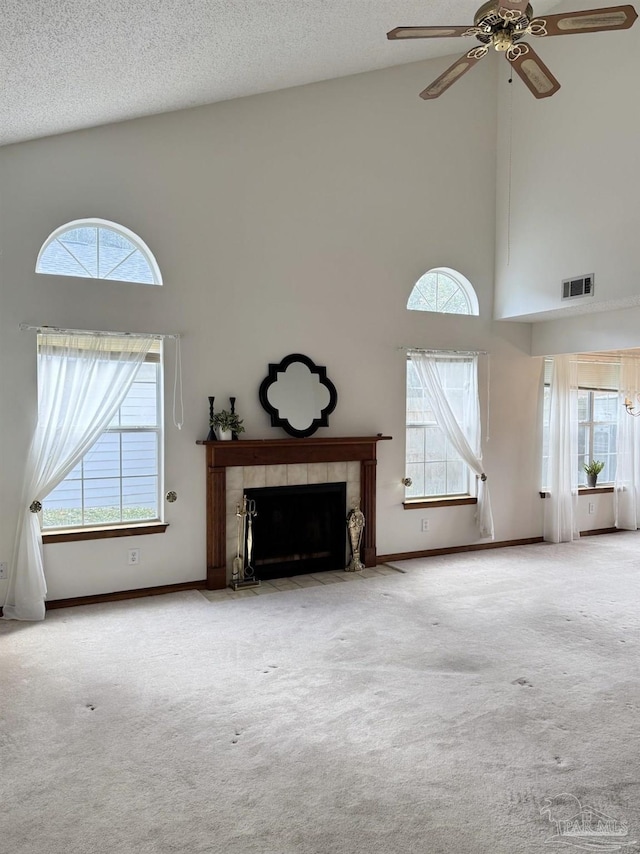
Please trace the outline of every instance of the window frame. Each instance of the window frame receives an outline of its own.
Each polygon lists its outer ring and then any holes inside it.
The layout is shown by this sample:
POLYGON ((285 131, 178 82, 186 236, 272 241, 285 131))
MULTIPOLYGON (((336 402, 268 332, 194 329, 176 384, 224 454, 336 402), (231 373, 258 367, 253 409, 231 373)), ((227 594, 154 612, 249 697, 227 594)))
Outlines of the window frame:
MULTIPOLYGON (((93 523, 53 527, 45 527, 44 522, 44 506, 46 499, 41 502, 42 506, 38 513, 43 543, 62 542, 164 532, 168 526, 163 517, 164 467, 164 345, 160 340, 159 351, 150 352, 140 366, 151 363, 156 365, 155 390, 155 416, 156 424, 152 426, 116 426, 108 425, 102 432, 99 438, 108 433, 120 435, 144 432, 156 434, 156 473, 157 478, 156 495, 157 516, 148 519, 93 523)), ((120 505, 122 509, 122 462, 121 457, 118 476, 120 505)), ((81 510, 84 515, 84 487, 85 479, 83 475, 80 479, 82 494, 81 510)), ((94 444, 76 466, 82 465, 95 446, 94 444)))
MULTIPOLYGON (((620 387, 616 372, 620 364, 618 359, 596 354, 580 354, 576 359, 578 366, 578 378, 577 393, 587 393, 587 419, 577 420, 578 434, 581 427, 586 427, 589 432, 589 440, 585 455, 581 453, 578 445, 576 458, 578 491, 611 491, 615 482, 615 466, 613 473, 613 479, 606 481, 599 479, 596 488, 588 487, 581 460, 583 456, 588 460, 593 458, 594 427, 601 425, 618 425, 618 418, 599 422, 593 419, 596 395, 614 395, 620 400, 620 387)), ((548 493, 548 476, 550 413, 550 381, 551 359, 547 358, 544 364, 542 412, 542 439, 540 476, 541 480, 540 494, 548 493)), ((617 465, 617 433, 615 452, 609 452, 607 456, 614 458, 617 465)))
POLYGON ((457 316, 479 316, 479 302, 475 289, 469 280, 456 270, 446 267, 434 267, 421 275, 414 285, 407 301, 407 310, 441 314, 451 314, 457 316), (421 282, 429 275, 436 275, 436 290, 439 276, 449 280, 457 287, 457 292, 461 293, 466 303, 468 310, 463 312, 455 311, 448 311, 437 308, 433 309, 411 306, 410 303, 416 292, 420 293, 421 282))
MULTIPOLYGON (((585 453, 581 454, 579 446, 577 455, 578 473, 578 488, 588 488, 587 477, 583 467, 583 462, 596 459, 593 448, 594 444, 595 428, 599 426, 617 426, 618 420, 595 420, 595 395, 609 396, 614 395, 619 399, 619 392, 607 390, 585 388, 578 386, 578 396, 581 392, 586 393, 588 402, 587 407, 587 413, 589 417, 583 420, 578 419, 578 431, 582 427, 586 429, 589 439, 585 453), (583 457, 584 461, 580 462, 583 457)), ((601 486, 612 486, 615 481, 615 463, 613 469, 613 477, 608 480, 601 479, 599 475, 598 481, 601 486)), ((617 430, 616 433, 616 445, 614 453, 610 451, 606 454, 609 463, 613 459, 617 465, 617 430)), ((598 455, 597 459, 600 459, 602 455, 598 455)))
POLYGON ((39 250, 36 262, 35 272, 40 275, 51 275, 66 278, 77 278, 136 284, 163 286, 163 281, 159 266, 153 254, 147 244, 134 232, 124 226, 117 223, 99 218, 86 218, 68 222, 55 229, 46 239, 39 250), (87 276, 76 276, 62 272, 53 272, 39 269, 42 257, 54 241, 59 241, 60 237, 66 233, 80 228, 92 228, 113 232, 131 243, 142 255, 148 266, 153 278, 153 282, 143 282, 134 280, 105 277, 99 275, 93 276, 87 270, 87 276))
MULTIPOLYGON (((446 453, 451 444, 435 420, 425 420, 409 421, 410 387, 410 375, 409 366, 412 360, 408 355, 405 382, 405 470, 409 476, 409 466, 420 465, 424 467, 424 482, 426 486, 426 463, 439 462, 444 463, 446 480, 448 463, 460 463, 463 468, 463 477, 466 482, 467 492, 455 492, 435 493, 423 495, 409 495, 413 486, 405 486, 404 508, 431 506, 438 506, 473 503, 477 503, 477 496, 474 488, 477 482, 475 475, 469 467, 455 450, 450 456, 446 453), (440 434, 445 444, 444 460, 428 460, 424 458, 420 461, 410 463, 408 458, 409 440, 409 431, 417 428, 423 430, 425 444, 427 440, 426 430, 435 428, 440 434)), ((443 358, 442 362, 458 363, 462 360, 458 357, 448 360, 443 358)))

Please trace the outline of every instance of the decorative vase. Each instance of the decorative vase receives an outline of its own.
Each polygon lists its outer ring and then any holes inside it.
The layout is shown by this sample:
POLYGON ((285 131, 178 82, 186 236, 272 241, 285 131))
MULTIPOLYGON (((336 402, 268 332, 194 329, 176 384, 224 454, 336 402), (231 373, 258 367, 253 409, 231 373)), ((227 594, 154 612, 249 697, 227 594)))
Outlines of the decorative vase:
POLYGON ((233 439, 233 433, 231 429, 223 430, 219 428, 217 430, 217 438, 221 441, 229 441, 233 439))

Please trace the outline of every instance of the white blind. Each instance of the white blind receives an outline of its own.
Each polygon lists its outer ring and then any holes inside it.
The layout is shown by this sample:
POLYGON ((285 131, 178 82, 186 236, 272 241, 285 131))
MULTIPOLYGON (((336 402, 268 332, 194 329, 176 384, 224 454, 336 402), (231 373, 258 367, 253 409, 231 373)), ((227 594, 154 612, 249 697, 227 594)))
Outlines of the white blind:
MULTIPOLYGON (((604 357, 598 357, 578 356, 578 384, 580 388, 603 391, 618 391, 620 379, 620 356, 604 357)), ((550 385, 552 366, 552 359, 545 359, 544 380, 545 385, 550 385)))

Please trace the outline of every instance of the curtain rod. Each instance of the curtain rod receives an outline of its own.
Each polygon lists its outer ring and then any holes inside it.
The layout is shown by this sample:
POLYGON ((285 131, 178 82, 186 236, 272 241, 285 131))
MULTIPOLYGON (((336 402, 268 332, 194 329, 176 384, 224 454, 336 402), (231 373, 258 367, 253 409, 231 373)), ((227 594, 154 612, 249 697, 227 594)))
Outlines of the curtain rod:
POLYGON ((488 355, 488 351, 478 350, 469 351, 445 349, 426 349, 411 347, 399 347, 399 351, 404 351, 408 353, 421 353, 439 355, 437 354, 447 355, 445 354, 470 356, 473 355, 488 355))
POLYGON ((40 333, 51 333, 104 336, 123 337, 144 337, 162 339, 166 338, 173 339, 181 339, 180 333, 139 333, 97 330, 75 329, 64 328, 44 325, 42 326, 31 325, 24 323, 20 323, 19 327, 21 331, 36 331, 40 333))

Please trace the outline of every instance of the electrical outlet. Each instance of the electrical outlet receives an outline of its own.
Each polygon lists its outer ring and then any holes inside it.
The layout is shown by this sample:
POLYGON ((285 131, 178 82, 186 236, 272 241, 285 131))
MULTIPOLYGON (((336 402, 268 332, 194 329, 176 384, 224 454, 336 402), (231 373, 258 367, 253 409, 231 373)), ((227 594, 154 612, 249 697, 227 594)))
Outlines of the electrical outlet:
POLYGON ((588 513, 590 514, 594 514, 595 510, 595 505, 593 502, 589 502, 588 507, 588 513))
POLYGON ((128 565, 138 565, 140 562, 140 550, 136 548, 132 548, 134 549, 129 549, 128 554, 128 565))
POLYGON ((429 530, 429 520, 427 519, 422 519, 421 526, 421 531, 424 532, 428 532, 429 530))
POLYGON ((8 575, 8 566, 7 562, 0 562, 0 580, 2 580, 7 579, 8 575))

